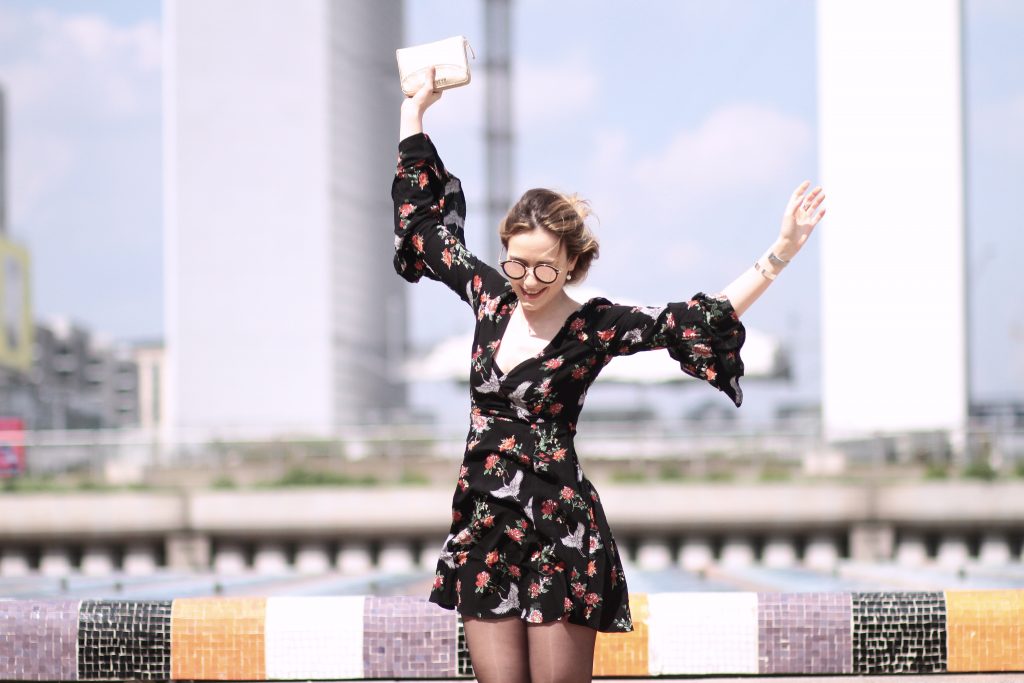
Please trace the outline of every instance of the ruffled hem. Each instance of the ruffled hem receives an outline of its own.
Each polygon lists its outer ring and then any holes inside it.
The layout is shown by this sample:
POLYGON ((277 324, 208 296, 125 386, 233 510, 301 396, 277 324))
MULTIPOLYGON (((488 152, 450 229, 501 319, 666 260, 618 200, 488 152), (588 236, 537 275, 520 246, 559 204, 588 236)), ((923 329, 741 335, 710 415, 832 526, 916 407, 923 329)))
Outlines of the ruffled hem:
POLYGON ((433 603, 444 609, 453 610, 463 617, 471 617, 491 620, 506 619, 512 616, 517 616, 529 625, 533 625, 557 622, 567 618, 569 623, 587 627, 599 632, 608 633, 628 633, 634 630, 632 621, 624 622, 613 620, 605 626, 596 625, 571 613, 569 615, 563 614, 557 617, 543 617, 539 620, 533 622, 529 617, 529 611, 525 609, 520 610, 517 615, 515 611, 498 615, 475 611, 453 601, 448 601, 432 592, 428 598, 429 602, 433 603))
MULTIPOLYGON (((740 350, 745 341, 745 329, 728 298, 724 296, 714 297, 699 291, 693 298, 702 312, 703 323, 698 323, 702 333, 695 339, 680 339, 677 344, 668 346, 669 355, 679 363, 682 370, 695 378, 704 380, 727 395, 738 409, 742 404, 743 394, 739 382, 744 373, 744 365, 740 355, 740 350), (695 353, 695 347, 699 344, 710 348, 710 353, 695 353)), ((676 305, 689 306, 689 302, 676 305)))

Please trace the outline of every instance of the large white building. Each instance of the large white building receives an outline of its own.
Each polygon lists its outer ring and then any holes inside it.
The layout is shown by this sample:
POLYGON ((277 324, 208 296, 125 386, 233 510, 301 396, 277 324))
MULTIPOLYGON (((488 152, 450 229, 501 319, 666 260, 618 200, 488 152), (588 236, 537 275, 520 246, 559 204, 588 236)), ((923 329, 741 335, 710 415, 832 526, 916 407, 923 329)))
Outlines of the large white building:
POLYGON ((352 424, 383 419, 406 400, 395 362, 402 355, 405 337, 404 282, 393 273, 389 187, 395 166, 400 93, 393 51, 402 41, 403 18, 401 0, 348 1, 330 0, 179 0, 164 3, 165 59, 165 298, 169 404, 166 424, 175 437, 207 437, 218 434, 273 435, 332 435, 352 424))
POLYGON ((822 183, 828 192, 828 223, 821 232, 823 413, 826 434, 832 440, 877 433, 943 429, 961 435, 966 425, 968 403, 965 266, 965 221, 962 20, 960 0, 819 0, 817 7, 819 132, 822 183))

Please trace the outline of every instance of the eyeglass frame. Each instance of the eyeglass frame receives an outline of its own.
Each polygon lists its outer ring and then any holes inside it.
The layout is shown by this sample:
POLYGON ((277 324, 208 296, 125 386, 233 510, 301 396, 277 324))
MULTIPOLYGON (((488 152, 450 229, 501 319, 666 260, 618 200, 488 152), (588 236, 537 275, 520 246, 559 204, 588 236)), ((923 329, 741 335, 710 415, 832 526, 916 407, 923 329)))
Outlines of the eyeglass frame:
POLYGON ((520 260, 509 258, 498 262, 504 274, 512 280, 520 280, 525 279, 526 275, 532 272, 535 279, 543 284, 551 284, 557 281, 558 277, 561 273, 561 269, 546 263, 541 263, 534 266, 528 266, 520 260), (555 271, 555 276, 550 280, 544 280, 537 276, 535 269, 542 266, 551 269, 555 271), (523 267, 524 271, 523 276, 515 277, 507 272, 506 267, 506 263, 514 263, 523 267))

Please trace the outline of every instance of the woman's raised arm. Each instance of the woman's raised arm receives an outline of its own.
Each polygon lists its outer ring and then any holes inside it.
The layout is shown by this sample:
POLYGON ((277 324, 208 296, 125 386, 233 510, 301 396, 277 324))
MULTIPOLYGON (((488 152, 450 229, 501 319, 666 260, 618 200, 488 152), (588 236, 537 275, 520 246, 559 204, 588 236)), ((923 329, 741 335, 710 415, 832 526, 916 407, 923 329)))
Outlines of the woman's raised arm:
POLYGON ((810 181, 805 181, 796 188, 786 205, 779 237, 768 251, 758 259, 753 266, 744 272, 720 292, 728 298, 738 316, 742 315, 761 295, 785 266, 801 249, 818 223, 825 214, 825 209, 820 207, 826 196, 820 186, 808 192, 810 181))
POLYGON ((422 119, 425 112, 429 107, 440 99, 442 92, 434 90, 434 79, 435 71, 432 67, 428 73, 426 81, 416 94, 404 100, 401 107, 400 135, 399 140, 403 140, 415 134, 423 132, 422 119))

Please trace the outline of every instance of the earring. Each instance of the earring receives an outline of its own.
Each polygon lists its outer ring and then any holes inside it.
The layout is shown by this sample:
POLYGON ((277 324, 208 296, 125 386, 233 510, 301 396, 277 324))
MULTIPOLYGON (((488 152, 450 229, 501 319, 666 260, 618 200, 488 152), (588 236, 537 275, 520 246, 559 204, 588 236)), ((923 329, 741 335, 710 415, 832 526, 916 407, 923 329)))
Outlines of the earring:
POLYGON ((568 274, 567 275, 567 281, 571 281, 572 279, 572 274, 570 273, 568 274))

